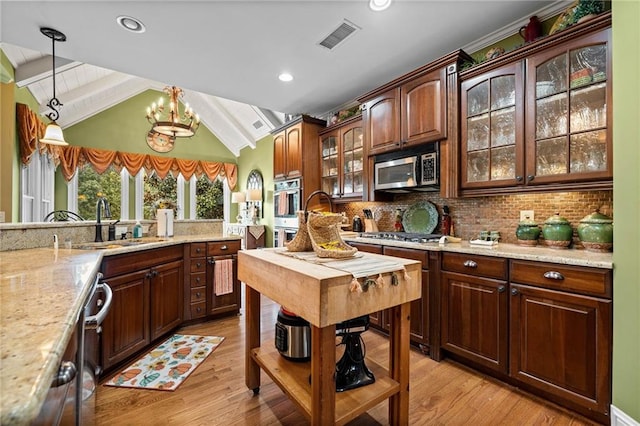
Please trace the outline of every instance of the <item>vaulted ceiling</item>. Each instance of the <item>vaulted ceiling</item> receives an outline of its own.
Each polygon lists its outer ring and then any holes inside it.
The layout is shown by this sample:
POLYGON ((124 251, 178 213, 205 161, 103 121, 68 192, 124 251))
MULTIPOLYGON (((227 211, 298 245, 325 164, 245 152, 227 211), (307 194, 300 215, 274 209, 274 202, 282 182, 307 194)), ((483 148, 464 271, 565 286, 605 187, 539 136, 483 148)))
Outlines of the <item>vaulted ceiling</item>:
POLYGON ((167 85, 178 85, 185 90, 185 99, 200 115, 203 123, 237 156, 243 147, 251 147, 284 121, 284 114, 305 113, 322 116, 353 103, 357 97, 407 72, 459 48, 473 52, 514 33, 536 13, 542 20, 569 6, 567 1, 396 0, 385 12, 371 12, 366 0, 324 1, 274 1, 270 0, 202 1, 13 1, 1 0, 0 5, 0 25, 1 47, 14 67, 17 86, 28 88, 40 105, 40 113, 46 113, 52 90, 51 40, 40 34, 40 27, 52 27, 66 34, 68 41, 56 43, 56 95, 64 105, 58 122, 64 129, 148 89, 160 90, 167 85), (320 41, 344 24, 355 30, 332 50, 320 45, 320 41), (116 23, 116 18, 123 15, 135 17, 145 25, 146 31, 140 34, 128 32, 116 23), (284 71, 293 74, 294 80, 285 84, 276 78, 284 71))

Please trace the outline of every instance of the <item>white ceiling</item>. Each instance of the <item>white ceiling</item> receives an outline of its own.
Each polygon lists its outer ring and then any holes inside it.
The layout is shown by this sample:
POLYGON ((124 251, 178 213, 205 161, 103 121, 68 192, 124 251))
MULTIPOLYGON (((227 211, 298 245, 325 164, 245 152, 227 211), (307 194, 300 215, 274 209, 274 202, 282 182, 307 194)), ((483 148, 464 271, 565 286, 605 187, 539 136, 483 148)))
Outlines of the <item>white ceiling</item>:
POLYGON ((161 1, 104 1, 100 0, 68 1, 0 1, 0 33, 3 50, 16 70, 16 84, 29 88, 44 112, 52 93, 51 64, 51 40, 40 33, 40 27, 50 27, 65 33, 67 42, 56 42, 56 95, 64 105, 58 122, 64 129, 149 88, 160 90, 166 85, 177 85, 185 89, 185 98, 201 116, 204 124, 237 156, 243 147, 255 147, 255 143, 283 122, 283 114, 305 113, 321 116, 353 103, 357 97, 401 75, 459 48, 471 53, 516 32, 534 14, 544 19, 568 7, 570 1, 515 0, 511 1, 449 0, 397 0, 384 12, 373 12, 367 7, 368 0, 316 1, 309 0, 161 1), (345 19, 360 28, 331 51, 317 44, 339 26, 345 19), (120 14, 139 18, 147 28, 143 34, 130 33, 117 25, 116 19, 120 14), (287 84, 276 78, 283 70, 292 73, 295 79, 287 84))

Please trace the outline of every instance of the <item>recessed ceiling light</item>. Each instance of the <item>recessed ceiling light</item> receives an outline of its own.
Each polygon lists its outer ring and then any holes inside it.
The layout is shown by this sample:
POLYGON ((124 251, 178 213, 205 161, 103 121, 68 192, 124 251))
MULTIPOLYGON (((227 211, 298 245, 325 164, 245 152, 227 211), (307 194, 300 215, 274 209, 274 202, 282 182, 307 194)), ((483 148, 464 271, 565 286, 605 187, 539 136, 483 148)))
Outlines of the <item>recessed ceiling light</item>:
POLYGON ((382 11, 388 8, 391 4, 392 0, 370 0, 369 2, 369 6, 371 10, 376 11, 382 11))
POLYGON ((146 29, 143 23, 139 19, 128 16, 123 15, 116 18, 117 22, 120 26, 129 31, 137 33, 145 33, 146 29))
POLYGON ((293 76, 291 74, 287 73, 281 73, 278 77, 280 81, 287 82, 289 82, 293 80, 293 76))

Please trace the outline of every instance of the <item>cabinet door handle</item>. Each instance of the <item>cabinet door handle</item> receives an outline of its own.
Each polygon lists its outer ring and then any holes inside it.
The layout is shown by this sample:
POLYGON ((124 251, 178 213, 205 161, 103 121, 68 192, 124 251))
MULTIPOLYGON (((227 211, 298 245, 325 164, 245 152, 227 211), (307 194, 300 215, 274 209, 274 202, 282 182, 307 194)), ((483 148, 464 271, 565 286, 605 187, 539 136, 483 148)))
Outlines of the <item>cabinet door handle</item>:
POLYGON ((514 296, 518 295, 519 293, 518 289, 514 288, 511 289, 511 294, 514 296))
POLYGON ((200 283, 201 279, 200 277, 196 277, 196 282, 199 283, 200 283))
POLYGON ((528 175, 527 178, 528 181, 530 182, 534 180, 535 176, 533 175, 528 175))
POLYGON ((200 313, 202 309, 200 308, 202 307, 197 307, 196 309, 197 313, 200 313))
POLYGON ((202 265, 200 262, 197 262, 196 265, 198 269, 200 269, 202 265))
POLYGON ((151 272, 147 272, 145 275, 145 278, 150 279, 152 276, 151 272))
POLYGON ((516 181, 518 182, 522 182, 523 180, 523 176, 518 175, 517 177, 516 175, 516 181))
POLYGON ((208 258, 208 262, 210 265, 214 265, 215 264, 215 260, 214 258, 210 258, 209 260, 208 258))
POLYGON ((159 273, 155 270, 152 270, 151 273, 151 277, 156 277, 158 274, 159 273))
POLYGON ((501 293, 505 292, 506 288, 506 286, 502 285, 497 288, 497 290, 500 294, 501 293))
POLYGON ((200 298, 201 297, 201 293, 199 292, 197 292, 196 295, 197 298, 200 298))
POLYGON ((228 248, 228 246, 227 245, 223 245, 219 248, 222 250, 227 250, 228 248))
POLYGON ((559 272, 555 271, 548 271, 543 274, 544 278, 548 279, 557 280, 564 280, 564 276, 559 272))
POLYGON ((201 248, 196 248, 196 253, 200 253, 201 252, 201 248))
POLYGON ((476 262, 472 260, 466 260, 465 262, 464 260, 463 266, 469 268, 477 268, 477 262, 476 262))

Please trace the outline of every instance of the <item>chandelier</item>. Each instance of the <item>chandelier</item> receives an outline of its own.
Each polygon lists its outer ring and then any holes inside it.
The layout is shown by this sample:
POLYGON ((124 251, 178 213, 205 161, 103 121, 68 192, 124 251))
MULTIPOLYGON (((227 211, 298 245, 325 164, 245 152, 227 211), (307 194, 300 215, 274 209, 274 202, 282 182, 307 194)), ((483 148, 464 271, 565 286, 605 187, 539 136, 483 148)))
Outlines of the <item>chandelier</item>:
POLYGON ((184 94, 183 90, 175 86, 168 86, 164 88, 164 92, 168 94, 170 99, 169 104, 169 111, 163 116, 165 110, 164 99, 161 97, 158 104, 154 103, 149 107, 147 107, 146 116, 147 120, 152 124, 151 131, 174 139, 178 137, 190 137, 194 135, 198 128, 200 123, 199 115, 194 113, 193 109, 186 102, 182 116, 180 113, 180 104, 179 100, 184 94))

